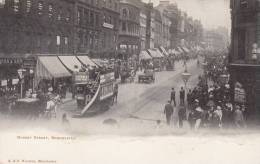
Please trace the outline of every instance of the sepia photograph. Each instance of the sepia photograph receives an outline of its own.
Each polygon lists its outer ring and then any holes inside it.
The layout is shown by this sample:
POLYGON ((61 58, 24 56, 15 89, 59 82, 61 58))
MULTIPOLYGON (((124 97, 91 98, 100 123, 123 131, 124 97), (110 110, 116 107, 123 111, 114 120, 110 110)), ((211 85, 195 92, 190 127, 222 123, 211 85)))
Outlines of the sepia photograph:
POLYGON ((0 164, 174 164, 260 164, 260 0, 0 0, 0 164))

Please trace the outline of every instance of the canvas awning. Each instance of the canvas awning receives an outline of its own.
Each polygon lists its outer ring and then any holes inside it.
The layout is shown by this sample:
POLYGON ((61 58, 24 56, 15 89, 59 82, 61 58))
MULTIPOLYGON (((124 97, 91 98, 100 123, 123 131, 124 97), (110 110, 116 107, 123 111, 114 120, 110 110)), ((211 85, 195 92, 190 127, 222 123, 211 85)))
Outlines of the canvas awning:
POLYGON ((70 77, 71 75, 68 70, 64 67, 60 61, 57 56, 39 56, 37 62, 36 68, 36 72, 35 75, 37 79, 47 79, 51 80, 53 78, 70 77))
POLYGON ((78 72, 82 65, 78 59, 74 56, 58 56, 58 57, 63 64, 64 64, 66 68, 73 72, 75 71, 78 72))
POLYGON ((185 52, 184 51, 181 47, 177 47, 177 51, 181 53, 185 52))
POLYGON ((161 46, 160 48, 165 55, 168 56, 169 56, 169 54, 165 49, 165 48, 161 46))
POLYGON ((160 57, 164 57, 163 53, 157 48, 156 47, 156 51, 159 56, 160 54, 160 57))
POLYGON ((185 46, 180 47, 187 53, 189 53, 191 51, 185 46))
POLYGON ((157 50, 151 49, 149 49, 147 50, 149 54, 150 54, 152 58, 160 58, 163 57, 159 54, 158 54, 157 50))
POLYGON ((93 67, 98 65, 96 64, 87 56, 77 56, 77 57, 82 63, 86 65, 93 66, 93 67))
POLYGON ((146 52, 148 51, 141 51, 140 56, 139 54, 139 59, 142 60, 148 60, 153 58, 146 52))

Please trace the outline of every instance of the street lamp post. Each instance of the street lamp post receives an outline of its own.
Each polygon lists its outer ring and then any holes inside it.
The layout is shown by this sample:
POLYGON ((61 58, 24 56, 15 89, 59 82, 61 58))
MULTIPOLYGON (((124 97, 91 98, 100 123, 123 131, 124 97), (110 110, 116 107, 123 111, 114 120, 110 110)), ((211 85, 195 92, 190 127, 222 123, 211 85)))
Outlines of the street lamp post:
POLYGON ((20 98, 24 97, 23 96, 23 86, 24 76, 24 72, 27 70, 23 69, 18 69, 17 71, 19 76, 21 80, 20 85, 20 98))

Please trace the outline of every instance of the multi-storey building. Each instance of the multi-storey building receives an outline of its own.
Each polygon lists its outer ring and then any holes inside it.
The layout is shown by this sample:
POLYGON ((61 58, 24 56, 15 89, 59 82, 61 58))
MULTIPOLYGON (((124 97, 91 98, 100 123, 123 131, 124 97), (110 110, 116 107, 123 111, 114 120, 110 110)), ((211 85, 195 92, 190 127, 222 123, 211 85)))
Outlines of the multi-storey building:
POLYGON ((24 59, 31 53, 33 57, 36 54, 67 54, 73 52, 74 44, 73 36, 74 6, 74 0, 1 0, 0 4, 0 74, 1 86, 14 89, 17 83, 18 75, 17 70, 23 67, 27 71, 24 72, 25 78, 25 88, 32 88, 32 80, 35 61, 33 60, 24 59))
POLYGON ((73 48, 73 0, 56 0, 58 1, 50 0, 2 0, 0 6, 1 31, 0 38, 0 51, 5 54, 18 53, 18 54, 33 53, 68 53, 72 52, 73 48))
POLYGON ((169 34, 171 35, 168 35, 170 40, 170 44, 169 47, 171 48, 175 48, 180 42, 180 40, 182 37, 181 33, 182 35, 181 26, 182 28, 181 21, 181 11, 178 9, 177 4, 173 4, 166 0, 167 1, 160 1, 160 4, 156 7, 157 11, 158 9, 162 14, 163 12, 170 21, 169 34))
POLYGON ((119 25, 120 11, 119 4, 119 0, 103 0, 102 13, 103 18, 102 27, 101 41, 102 49, 102 56, 105 57, 109 58, 117 56, 116 55, 116 50, 118 41, 119 25))
POLYGON ((88 53, 91 55, 96 54, 94 55, 98 55, 101 53, 100 50, 101 45, 100 44, 100 37, 102 30, 101 26, 102 22, 101 15, 101 6, 102 8, 101 0, 76 0, 75 9, 74 14, 75 12, 74 31, 75 49, 74 53, 88 53))
POLYGON ((146 48, 147 31, 147 20, 148 22, 147 15, 147 10, 146 3, 142 3, 140 14, 140 32, 141 46, 141 50, 145 50, 146 48))
POLYGON ((211 29, 213 30, 205 30, 204 33, 204 42, 206 47, 212 50, 217 51, 227 49, 228 45, 227 46, 227 41, 225 41, 225 39, 226 36, 223 35, 227 35, 229 34, 225 34, 221 33, 215 29, 211 29))
POLYGON ((119 56, 126 59, 131 56, 134 55, 138 55, 140 52, 141 47, 140 32, 140 10, 141 12, 140 6, 142 6, 142 2, 139 0, 121 0, 120 3, 120 20, 119 39, 118 44, 119 56))
POLYGON ((260 100, 259 102, 260 94, 260 57, 259 53, 260 41, 260 15, 259 8, 260 4, 258 0, 230 0, 231 8, 232 27, 231 38, 231 49, 229 59, 230 70, 231 76, 230 82, 233 93, 233 98, 234 102, 238 103, 245 104, 246 108, 246 112, 250 120, 253 118, 257 118, 258 122, 260 119, 260 100))
POLYGON ((162 30, 162 18, 160 12, 158 10, 154 9, 153 11, 154 29, 154 47, 152 48, 159 48, 162 44, 163 39, 162 30))

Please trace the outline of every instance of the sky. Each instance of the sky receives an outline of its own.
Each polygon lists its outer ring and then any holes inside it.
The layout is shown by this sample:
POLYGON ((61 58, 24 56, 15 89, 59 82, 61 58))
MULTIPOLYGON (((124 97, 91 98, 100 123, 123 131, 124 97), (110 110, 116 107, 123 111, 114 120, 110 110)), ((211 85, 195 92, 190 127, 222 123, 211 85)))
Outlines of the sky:
MULTIPOLYGON (((215 28, 219 26, 223 26, 229 29, 230 30, 231 21, 230 16, 229 0, 168 0, 173 3, 176 2, 179 8, 182 10, 187 12, 189 16, 191 16, 195 19, 200 19, 203 25, 206 29, 210 29, 215 28)), ((160 0, 151 0, 151 2, 153 2, 155 6, 158 5, 160 0)), ((150 0, 143 0, 144 2, 148 2, 150 0)))

